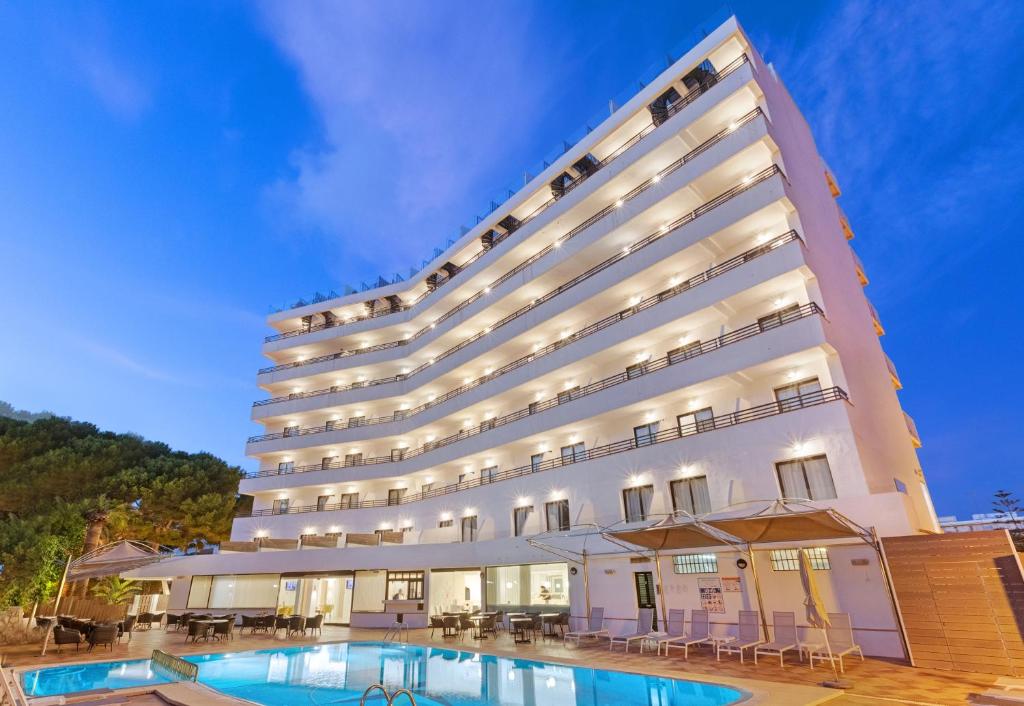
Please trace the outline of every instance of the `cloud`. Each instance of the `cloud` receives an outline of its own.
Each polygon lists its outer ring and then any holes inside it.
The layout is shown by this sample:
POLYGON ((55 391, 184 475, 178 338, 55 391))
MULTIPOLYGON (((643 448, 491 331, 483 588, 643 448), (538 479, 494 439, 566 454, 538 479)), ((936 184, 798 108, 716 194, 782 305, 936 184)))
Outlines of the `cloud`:
POLYGON ((472 194, 480 199, 481 185, 493 171, 506 181, 513 176, 495 160, 520 139, 517 128, 538 104, 547 84, 546 57, 516 40, 527 32, 529 9, 520 5, 411 2, 269 3, 263 5, 263 20, 271 37, 295 67, 322 125, 322 140, 294 151, 291 174, 270 187, 273 204, 284 209, 289 222, 340 238, 347 254, 360 256, 384 267, 414 264, 434 244, 457 233, 458 220, 471 214, 453 210, 472 194))
POLYGON ((74 46, 72 52, 74 65, 82 79, 96 97, 110 113, 123 120, 135 120, 144 113, 151 103, 151 91, 145 82, 128 67, 124 61, 117 58, 100 42, 88 44, 81 44, 74 46))
POLYGON ((74 345, 100 359, 129 373, 155 381, 182 384, 184 380, 164 371, 141 362, 117 349, 89 338, 69 333, 69 338, 74 345))

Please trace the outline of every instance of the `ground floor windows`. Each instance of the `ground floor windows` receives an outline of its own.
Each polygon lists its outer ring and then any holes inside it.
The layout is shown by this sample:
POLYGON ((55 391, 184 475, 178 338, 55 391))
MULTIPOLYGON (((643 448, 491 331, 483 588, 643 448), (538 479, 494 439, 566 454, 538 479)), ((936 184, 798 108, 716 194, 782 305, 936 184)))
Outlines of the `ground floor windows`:
POLYGON ((461 542, 472 542, 477 540, 477 515, 470 516, 463 517, 461 521, 461 542))
POLYGON ((568 531, 570 527, 569 506, 568 500, 560 500, 546 503, 545 504, 546 527, 547 531, 568 531))
POLYGON ((187 603, 187 608, 215 608, 219 609, 238 608, 269 608, 277 605, 279 582, 279 574, 251 574, 239 575, 193 576, 187 603))
POLYGON ((352 611, 357 612, 375 612, 379 613, 384 611, 384 601, 387 589, 387 572, 383 570, 363 570, 354 572, 354 587, 352 601, 352 611))
POLYGON ((782 494, 783 498, 819 500, 832 499, 837 497, 832 475, 827 459, 825 455, 810 457, 783 462, 776 464, 782 494))
POLYGON ((481 572, 477 569, 472 570, 439 570, 431 571, 428 579, 429 613, 435 615, 450 613, 471 612, 482 608, 481 572))
POLYGON ((674 511, 688 513, 692 515, 704 514, 711 511, 711 505, 707 477, 700 476, 691 478, 674 480, 670 482, 670 492, 674 511))
POLYGON ((289 608, 292 615, 312 616, 322 614, 326 623, 341 624, 348 624, 350 619, 353 584, 353 576, 346 574, 330 575, 283 575, 280 579, 280 589, 276 603, 278 611, 289 608))
POLYGON ((524 535, 527 521, 533 510, 533 506, 521 506, 523 507, 518 507, 513 510, 513 524, 514 536, 519 537, 524 535))
MULTIPOLYGON (((773 571, 798 571, 800 563, 799 555, 800 549, 792 548, 788 549, 770 550, 770 560, 773 571)), ((805 548, 812 570, 831 570, 829 558, 826 547, 805 548)))
POLYGON ((673 565, 673 572, 677 574, 718 573, 717 555, 712 553, 703 553, 701 554, 688 554, 676 555, 672 557, 673 565))
POLYGON ((650 512, 651 503, 653 496, 653 485, 647 485, 638 487, 628 488, 623 490, 623 497, 625 516, 626 522, 636 522, 646 520, 650 512))
POLYGON ((518 565, 495 567, 489 567, 485 570, 486 588, 486 605, 489 610, 502 610, 508 612, 521 612, 530 611, 549 612, 555 609, 567 609, 569 604, 568 585, 568 565, 564 563, 518 565))
POLYGON ((423 600, 424 576, 424 571, 405 571, 399 572, 389 571, 387 575, 387 595, 390 600, 423 600))

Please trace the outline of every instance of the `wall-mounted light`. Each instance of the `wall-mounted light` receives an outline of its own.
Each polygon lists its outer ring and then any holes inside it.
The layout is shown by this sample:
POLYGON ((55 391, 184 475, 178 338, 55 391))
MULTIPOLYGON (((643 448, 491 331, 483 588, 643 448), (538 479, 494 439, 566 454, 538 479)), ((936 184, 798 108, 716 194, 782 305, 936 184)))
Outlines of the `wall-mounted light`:
POLYGON ((618 199, 614 204, 616 208, 620 208, 624 205, 624 201, 622 199, 618 199))
POLYGON ((651 179, 652 183, 656 183, 660 182, 661 178, 661 174, 655 174, 651 179))

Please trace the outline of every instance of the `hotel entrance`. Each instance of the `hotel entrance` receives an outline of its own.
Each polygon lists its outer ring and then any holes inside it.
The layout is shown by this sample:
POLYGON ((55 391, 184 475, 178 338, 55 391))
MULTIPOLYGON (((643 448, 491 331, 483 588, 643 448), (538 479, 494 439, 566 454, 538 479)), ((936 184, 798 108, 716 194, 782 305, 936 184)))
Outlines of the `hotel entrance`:
POLYGON ((278 609, 290 609, 292 615, 312 616, 322 612, 325 624, 346 625, 350 623, 354 577, 351 571, 319 574, 285 574, 281 576, 280 587, 278 598, 278 609))

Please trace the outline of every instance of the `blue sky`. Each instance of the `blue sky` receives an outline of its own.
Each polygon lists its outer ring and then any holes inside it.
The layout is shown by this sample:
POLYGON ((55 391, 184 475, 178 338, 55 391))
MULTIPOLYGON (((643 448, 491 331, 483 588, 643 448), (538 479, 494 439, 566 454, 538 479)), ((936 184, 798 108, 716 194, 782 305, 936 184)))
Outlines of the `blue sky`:
MULTIPOLYGON (((475 219, 475 214, 671 49, 708 13, 708 4, 690 2, 405 2, 150 3, 2 3, 0 14, 0 398, 26 409, 48 409, 121 431, 134 431, 188 450, 207 450, 252 469, 243 453, 251 402, 262 395, 254 383, 268 304, 401 271, 475 219)), ((802 107, 845 192, 842 199, 872 283, 867 290, 889 331, 882 341, 904 379, 903 401, 925 437, 921 457, 940 513, 988 511, 992 491, 1005 486, 1024 495, 1019 452, 1023 297, 1019 283, 1024 145, 1021 139, 1024 3, 733 2, 732 8, 802 107)))

